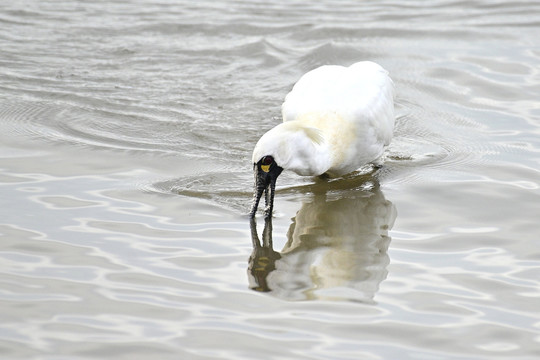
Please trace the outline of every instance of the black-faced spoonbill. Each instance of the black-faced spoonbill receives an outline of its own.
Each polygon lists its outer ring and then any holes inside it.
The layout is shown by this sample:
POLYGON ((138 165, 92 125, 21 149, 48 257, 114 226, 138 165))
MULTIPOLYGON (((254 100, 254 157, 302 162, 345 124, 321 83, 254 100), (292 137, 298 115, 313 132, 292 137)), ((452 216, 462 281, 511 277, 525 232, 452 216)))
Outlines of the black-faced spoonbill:
POLYGON ((338 177, 354 171, 366 164, 378 161, 391 140, 394 126, 394 87, 387 71, 377 64, 369 61, 362 61, 347 67, 332 65, 322 66, 303 75, 286 97, 282 107, 283 122, 265 133, 259 140, 254 149, 252 158, 255 176, 254 197, 250 215, 253 219, 257 211, 259 202, 264 191, 266 207, 265 216, 272 216, 276 180, 283 170, 291 170, 300 175, 307 176, 319 176, 325 174, 330 177, 338 177))

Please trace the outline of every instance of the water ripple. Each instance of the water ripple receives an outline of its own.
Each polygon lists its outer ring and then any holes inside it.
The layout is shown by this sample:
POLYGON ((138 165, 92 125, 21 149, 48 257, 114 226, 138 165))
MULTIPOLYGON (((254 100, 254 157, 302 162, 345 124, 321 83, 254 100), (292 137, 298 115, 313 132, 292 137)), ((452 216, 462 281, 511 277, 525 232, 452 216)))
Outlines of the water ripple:
POLYGON ((0 344, 4 358, 113 358, 156 357, 162 359, 265 358, 372 359, 487 359, 498 358, 537 359, 540 355, 538 218, 540 150, 539 69, 540 54, 536 45, 540 11, 538 2, 464 1, 398 2, 318 1, 195 1, 51 2, 31 0, 0 5, 0 169, 1 215, 0 344), (244 216, 251 199, 252 179, 250 153, 259 136, 280 121, 280 104, 296 80, 309 69, 328 63, 346 65, 362 59, 376 60, 389 70, 397 88, 397 127, 384 167, 375 175, 361 173, 325 182, 284 174, 280 177, 275 217, 270 225, 259 218, 256 227, 244 216))

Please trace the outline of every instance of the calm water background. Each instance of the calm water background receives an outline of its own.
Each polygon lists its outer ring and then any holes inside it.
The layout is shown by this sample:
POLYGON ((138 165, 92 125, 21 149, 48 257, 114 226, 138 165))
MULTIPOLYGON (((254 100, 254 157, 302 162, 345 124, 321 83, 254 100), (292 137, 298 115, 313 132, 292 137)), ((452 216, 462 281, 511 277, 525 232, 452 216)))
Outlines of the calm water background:
POLYGON ((540 359, 540 3, 536 1, 316 1, 55 1, 27 0, 0 4, 0 188, 2 205, 0 227, 0 356, 4 359, 450 359, 540 359), (322 64, 348 64, 368 58, 388 68, 397 88, 397 130, 384 168, 375 176, 356 175, 326 184, 285 174, 280 179, 274 222, 251 228, 247 216, 252 188, 251 151, 259 136, 280 121, 280 104, 300 75, 322 64))

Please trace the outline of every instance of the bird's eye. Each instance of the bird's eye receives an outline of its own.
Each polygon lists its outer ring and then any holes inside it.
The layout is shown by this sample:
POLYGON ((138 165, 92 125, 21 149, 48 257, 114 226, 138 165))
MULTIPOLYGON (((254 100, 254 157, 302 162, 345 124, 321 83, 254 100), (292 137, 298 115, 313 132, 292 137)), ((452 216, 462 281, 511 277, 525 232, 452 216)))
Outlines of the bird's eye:
POLYGON ((261 164, 266 166, 271 165, 274 161, 273 157, 271 156, 264 156, 261 160, 261 164))

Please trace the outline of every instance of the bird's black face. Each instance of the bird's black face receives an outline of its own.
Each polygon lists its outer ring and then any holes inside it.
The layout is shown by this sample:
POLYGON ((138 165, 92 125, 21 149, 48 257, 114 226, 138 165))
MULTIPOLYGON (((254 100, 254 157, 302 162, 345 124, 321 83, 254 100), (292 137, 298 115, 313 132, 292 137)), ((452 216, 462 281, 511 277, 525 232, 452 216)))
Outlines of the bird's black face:
POLYGON ((255 179, 253 204, 250 213, 251 218, 255 217, 262 194, 265 192, 265 216, 272 216, 273 204, 276 180, 283 170, 280 166, 278 166, 273 157, 268 155, 269 156, 263 156, 258 162, 254 164, 254 173, 255 179))

